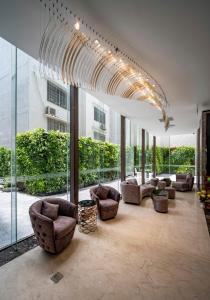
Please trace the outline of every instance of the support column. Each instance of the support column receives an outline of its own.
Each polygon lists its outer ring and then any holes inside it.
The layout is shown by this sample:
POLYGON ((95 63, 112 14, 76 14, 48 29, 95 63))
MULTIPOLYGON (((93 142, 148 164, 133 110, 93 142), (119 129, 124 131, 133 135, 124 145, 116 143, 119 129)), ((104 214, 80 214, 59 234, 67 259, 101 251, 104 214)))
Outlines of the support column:
POLYGON ((153 153, 152 160, 152 164, 153 178, 157 177, 156 176, 156 138, 157 137, 153 136, 153 153))
POLYGON ((142 129, 142 159, 141 163, 142 167, 142 184, 146 183, 145 182, 145 129, 142 129))
POLYGON ((124 181, 126 177, 126 153, 125 146, 126 142, 125 139, 126 135, 125 128, 125 116, 122 116, 121 114, 121 142, 120 146, 121 162, 121 181, 124 181))
POLYGON ((79 193, 79 171, 78 152, 78 120, 79 116, 78 101, 78 88, 74 86, 70 86, 70 201, 75 204, 78 205, 79 193))
POLYGON ((200 144, 200 127, 197 131, 197 140, 196 155, 196 171, 197 189, 200 189, 200 151, 201 153, 200 144))

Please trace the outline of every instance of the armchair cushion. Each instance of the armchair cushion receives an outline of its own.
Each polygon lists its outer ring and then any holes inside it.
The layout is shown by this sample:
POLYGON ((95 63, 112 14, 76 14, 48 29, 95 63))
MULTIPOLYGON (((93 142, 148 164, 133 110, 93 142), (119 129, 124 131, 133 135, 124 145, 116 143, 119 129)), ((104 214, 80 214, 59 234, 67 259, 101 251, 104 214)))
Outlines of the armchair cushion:
POLYGON ((41 210, 42 215, 43 215, 53 220, 56 220, 58 216, 59 205, 57 204, 52 204, 45 201, 43 201, 42 208, 42 212, 41 210))
POLYGON ((56 239, 60 239, 67 235, 73 230, 74 230, 76 224, 76 220, 73 218, 65 216, 58 216, 58 217, 54 222, 54 227, 55 237, 56 239))
POLYGON ((99 185, 96 192, 96 197, 97 195, 100 199, 104 200, 107 199, 108 193, 109 193, 109 189, 108 188, 101 185, 99 185))
POLYGON ((100 200, 99 202, 101 207, 104 208, 114 208, 112 207, 118 206, 118 202, 112 199, 108 199, 104 200, 100 200))

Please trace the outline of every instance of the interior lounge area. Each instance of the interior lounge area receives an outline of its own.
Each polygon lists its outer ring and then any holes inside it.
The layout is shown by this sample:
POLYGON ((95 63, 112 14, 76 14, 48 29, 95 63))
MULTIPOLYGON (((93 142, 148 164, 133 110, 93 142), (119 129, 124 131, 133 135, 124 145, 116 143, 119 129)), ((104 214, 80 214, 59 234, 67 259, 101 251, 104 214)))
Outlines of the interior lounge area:
POLYGON ((129 1, 63 0, 0 0, 0 299, 5 300, 70 300, 178 300, 210 300, 210 29, 210 2, 206 0, 197 1, 183 0, 133 0, 129 1))

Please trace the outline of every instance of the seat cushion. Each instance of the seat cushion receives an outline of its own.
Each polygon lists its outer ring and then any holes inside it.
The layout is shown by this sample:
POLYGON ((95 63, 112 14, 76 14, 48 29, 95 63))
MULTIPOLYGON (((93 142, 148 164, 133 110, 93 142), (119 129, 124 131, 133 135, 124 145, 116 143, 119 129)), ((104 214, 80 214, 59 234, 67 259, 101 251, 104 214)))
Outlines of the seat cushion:
POLYGON ((100 185, 99 185, 97 189, 96 194, 99 198, 100 199, 104 200, 107 199, 108 193, 109 193, 109 189, 107 187, 100 185))
POLYGON ((68 234, 73 230, 76 224, 76 220, 73 218, 65 216, 58 216, 58 218, 53 222, 54 224, 55 239, 60 239, 67 235, 68 234))
POLYGON ((142 196, 144 197, 147 196, 151 196, 152 193, 155 188, 155 187, 149 184, 143 184, 145 185, 141 185, 142 196))
POLYGON ((48 201, 43 201, 41 213, 45 216, 53 220, 56 220, 58 216, 59 205, 57 204, 53 204, 46 202, 48 201))
POLYGON ((118 202, 112 199, 107 199, 105 200, 100 200, 99 203, 102 209, 103 208, 108 209, 108 208, 112 208, 118 206, 118 202))

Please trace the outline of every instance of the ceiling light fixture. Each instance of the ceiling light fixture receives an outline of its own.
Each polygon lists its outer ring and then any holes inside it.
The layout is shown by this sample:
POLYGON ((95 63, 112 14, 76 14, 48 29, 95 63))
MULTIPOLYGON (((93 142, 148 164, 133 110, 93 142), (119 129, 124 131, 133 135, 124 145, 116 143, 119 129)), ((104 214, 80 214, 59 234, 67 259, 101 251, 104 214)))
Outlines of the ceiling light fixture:
POLYGON ((165 128, 167 128, 170 120, 167 116, 167 100, 164 91, 158 82, 143 68, 115 45, 108 41, 104 38, 83 20, 79 22, 80 18, 74 14, 63 4, 61 0, 53 0, 49 1, 45 0, 42 4, 44 8, 49 10, 49 19, 47 25, 44 29, 41 42, 39 55, 40 59, 40 69, 43 74, 48 76, 57 74, 58 78, 69 84, 129 99, 144 101, 150 103, 162 112, 165 128))

